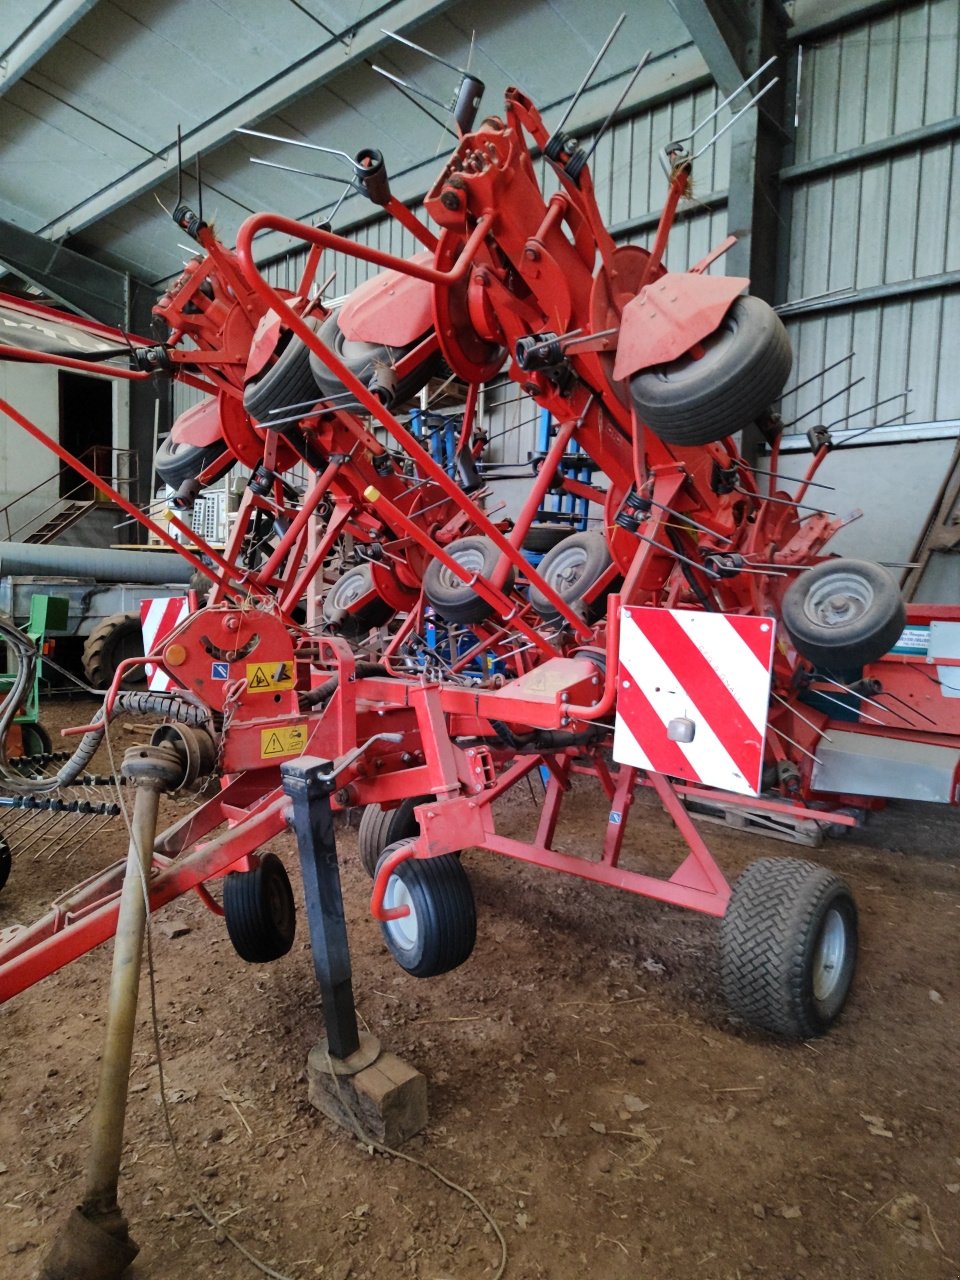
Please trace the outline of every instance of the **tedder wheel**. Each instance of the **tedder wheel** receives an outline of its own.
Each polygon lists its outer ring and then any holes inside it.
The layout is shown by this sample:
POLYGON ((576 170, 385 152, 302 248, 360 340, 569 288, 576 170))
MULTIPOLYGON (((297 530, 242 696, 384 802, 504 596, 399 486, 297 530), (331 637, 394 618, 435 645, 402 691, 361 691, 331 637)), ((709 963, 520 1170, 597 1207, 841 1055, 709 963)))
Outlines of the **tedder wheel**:
POLYGON ((339 633, 349 639, 357 639, 373 629, 384 625, 393 615, 394 609, 378 595, 370 564, 360 564, 352 567, 333 583, 323 600, 322 615, 324 622, 336 628, 339 633))
POLYGON ((8 844, 4 838, 0 837, 0 891, 3 888, 9 876, 12 866, 12 855, 8 844))
POLYGON ((228 873, 224 881, 223 904, 226 927, 232 944, 241 958, 250 963, 265 963, 273 961, 288 953, 294 941, 296 925, 295 905, 290 881, 282 861, 273 853, 265 853, 254 871, 228 873))
MULTIPOLYGON (((318 332, 320 339, 357 378, 366 386, 377 380, 378 371, 391 369, 409 348, 392 348, 385 345, 347 339, 339 325, 339 312, 334 312, 325 319, 318 332)), ((439 353, 434 353, 415 367, 403 380, 398 382, 388 399, 390 406, 400 405, 414 397, 439 369, 442 359, 439 353)), ((310 364, 315 385, 325 398, 341 397, 336 403, 337 407, 347 409, 361 408, 356 401, 350 402, 343 399, 345 387, 336 374, 315 355, 311 353, 310 364)))
MULTIPOLYGON (((142 627, 139 611, 116 614, 106 618, 93 629, 84 644, 82 658, 83 670, 90 684, 95 688, 104 689, 111 685, 118 666, 123 660, 144 655, 142 627)), ((131 669, 122 681, 121 687, 125 689, 136 689, 145 686, 147 677, 143 665, 131 669)))
POLYGON ((194 479, 213 462, 224 454, 227 448, 226 442, 222 438, 207 445, 199 445, 175 442, 169 434, 161 444, 156 454, 154 463, 156 474, 165 485, 177 489, 187 480, 194 479))
POLYGON ((431 795, 405 799, 393 809, 383 809, 377 802, 364 806, 357 834, 360 863, 369 875, 374 876, 377 864, 384 850, 390 845, 402 840, 409 841, 419 835, 420 827, 414 815, 414 808, 435 798, 431 795))
POLYGON ((523 540, 522 548, 525 552, 529 552, 535 555, 540 555, 549 551, 571 533, 569 526, 553 524, 533 524, 529 529, 523 540))
POLYGON ((665 442, 683 446, 706 444, 736 432, 762 414, 779 395, 792 367, 791 345, 783 323, 773 310, 761 299, 749 296, 736 298, 719 327, 700 343, 704 353, 696 360, 689 353, 661 367, 641 371, 631 379, 632 398, 639 417, 665 442))
MULTIPOLYGON (((494 612, 493 606, 476 593, 473 587, 459 578, 453 571, 437 560, 432 560, 424 573, 423 584, 426 598, 442 617, 451 622, 461 624, 477 623, 486 619, 494 612)), ((492 540, 485 536, 475 535, 454 540, 445 548, 448 555, 471 574, 490 579, 501 558, 500 552, 492 540)), ((512 565, 502 589, 505 595, 511 591, 515 580, 515 572, 512 565)))
MULTIPOLYGON (((308 410, 319 398, 310 368, 310 350, 302 340, 291 331, 275 362, 246 384, 242 404, 250 417, 269 426, 270 411, 290 408, 293 414, 300 410, 305 417, 308 410)), ((316 318, 305 321, 310 328, 317 329, 316 318)), ((288 416, 277 412, 277 418, 288 416)))
MULTIPOLYGON (((567 604, 575 608, 589 590, 610 566, 612 562, 605 538, 600 531, 588 531, 571 534, 562 540, 544 556, 536 570, 567 604)), ((556 620, 559 616, 555 608, 536 587, 530 588, 530 601, 539 615, 547 621, 556 620)), ((589 621, 595 621, 603 612, 603 598, 599 597, 588 606, 589 621)))
POLYGON ((868 561, 838 558, 824 561, 799 575, 784 594, 781 611, 783 624, 800 653, 818 666, 841 670, 860 667, 881 657, 897 642, 906 624, 906 613, 896 581, 886 569, 868 561))
POLYGON ((851 892, 840 878, 818 865, 793 858, 767 858, 752 863, 738 879, 720 927, 721 982, 724 996, 734 1013, 754 1027, 796 1040, 823 1034, 839 1016, 849 993, 857 958, 857 911, 851 892))
MULTIPOLYGON (((384 901, 386 908, 409 905, 410 913, 405 917, 381 923, 381 928, 387 947, 398 964, 411 975, 419 977, 437 976, 456 968, 470 956, 476 939, 476 908, 470 882, 456 854, 452 853, 425 859, 411 859, 402 863, 388 881, 384 901)), ((399 841, 385 849, 382 858, 402 848, 406 841, 399 841)))

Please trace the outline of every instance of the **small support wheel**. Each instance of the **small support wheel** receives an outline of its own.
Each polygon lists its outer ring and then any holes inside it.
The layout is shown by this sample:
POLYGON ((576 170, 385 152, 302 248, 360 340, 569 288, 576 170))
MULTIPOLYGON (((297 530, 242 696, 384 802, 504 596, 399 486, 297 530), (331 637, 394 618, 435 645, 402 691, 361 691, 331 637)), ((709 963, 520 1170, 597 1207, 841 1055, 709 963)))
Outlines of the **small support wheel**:
POLYGON ((420 828, 414 814, 415 807, 435 799, 431 795, 405 799, 393 809, 384 809, 377 802, 364 806, 357 833, 359 859, 364 869, 371 878, 375 875, 377 865, 384 850, 399 841, 410 841, 419 835, 420 828))
MULTIPOLYGON (((563 538, 545 554, 537 569, 544 581, 574 610, 585 614, 589 622, 596 621, 604 612, 606 595, 612 590, 613 584, 588 606, 582 603, 584 597, 610 567, 612 560, 604 534, 595 530, 572 533, 563 538)), ((560 616, 555 607, 536 586, 530 586, 530 600, 537 613, 546 621, 557 621, 560 616)))
POLYGON ((836 671, 858 668, 880 658, 896 644, 906 624, 906 613, 897 583, 887 569, 871 562, 847 558, 835 558, 822 561, 800 575, 785 592, 781 608, 782 622, 798 651, 817 666, 836 671))
POLYGON ((256 868, 247 872, 229 872, 224 880, 223 903, 226 927, 232 944, 240 957, 250 963, 267 963, 278 959, 290 951, 295 937, 296 913, 291 883, 283 863, 275 854, 265 853, 256 868))
POLYGON ((721 977, 722 992, 733 1013, 752 1026, 796 1041, 825 1033, 840 1015, 849 994, 857 959, 858 938, 856 905, 848 887, 838 876, 815 864, 793 858, 769 858, 751 863, 736 883, 720 929, 721 977))
MULTIPOLYGON (((401 968, 416 977, 432 977, 448 972, 463 963, 472 953, 476 937, 476 908, 470 883, 457 855, 452 853, 425 859, 411 859, 401 864, 388 880, 384 900, 385 907, 410 906, 408 916, 380 923, 381 930, 388 949, 401 968)), ((381 860, 402 847, 409 841, 399 841, 385 849, 381 860)))
POLYGON ((6 840, 0 837, 0 891, 4 887, 6 883, 12 868, 12 857, 9 845, 6 840))
POLYGON ((350 568, 334 582, 325 596, 322 607, 322 620, 347 639, 356 640, 388 622, 395 612, 391 605, 381 598, 378 592, 371 564, 365 563, 350 568))
MULTIPOLYGON (((494 607, 474 591, 474 587, 463 580, 439 560, 431 560, 424 574, 423 585, 426 598, 446 621, 461 624, 478 623, 490 617, 494 611, 494 607)), ((489 580, 501 559, 501 553, 493 541, 486 536, 474 535, 453 540, 446 548, 447 554, 470 574, 489 580)), ((515 572, 512 565, 502 589, 503 593, 509 595, 515 580, 515 572)))

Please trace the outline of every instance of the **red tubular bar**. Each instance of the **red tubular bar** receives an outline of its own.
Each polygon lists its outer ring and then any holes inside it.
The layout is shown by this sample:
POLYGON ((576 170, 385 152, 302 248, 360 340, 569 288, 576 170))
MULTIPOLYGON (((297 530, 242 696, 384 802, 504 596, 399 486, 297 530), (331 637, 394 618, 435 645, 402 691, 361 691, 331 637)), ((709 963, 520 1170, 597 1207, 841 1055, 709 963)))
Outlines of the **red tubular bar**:
MULTIPOLYGON (((99 878, 108 891, 100 905, 86 904, 82 918, 71 921, 65 902, 0 950, 0 1004, 113 936, 119 911, 120 884, 114 884, 116 867, 99 878)), ((150 911, 154 912, 176 897, 223 873, 242 858, 252 853, 286 828, 285 812, 289 802, 282 792, 272 792, 245 822, 167 866, 150 881, 150 911)))
POLYGON ((399 527, 468 585, 472 586, 476 593, 496 610, 502 618, 511 620, 524 637, 532 642, 548 657, 560 656, 560 651, 542 636, 527 625, 519 615, 520 606, 481 576, 472 574, 458 562, 444 549, 434 542, 426 532, 406 516, 377 490, 371 486, 365 490, 364 497, 368 502, 389 512, 390 523, 399 527))
MULTIPOLYGON (((534 484, 517 519, 509 539, 510 543, 519 550, 545 495, 550 487, 579 419, 571 419, 560 426, 555 440, 535 479, 534 484)), ((509 569, 509 562, 504 561, 499 564, 490 579, 491 585, 498 589, 502 587, 509 569)))
POLYGON ((238 231, 237 254, 249 282, 262 298, 321 360, 411 457, 423 475, 435 481, 440 489, 494 542, 500 552, 522 571, 582 639, 589 639, 592 632, 557 593, 539 576, 492 522, 488 520, 410 433, 399 423, 341 361, 317 339, 316 335, 293 311, 259 272, 253 259, 252 242, 257 231, 271 229, 344 252, 376 265, 389 267, 433 284, 454 284, 465 276, 493 221, 493 214, 483 215, 461 252, 452 271, 444 272, 390 255, 328 232, 273 214, 259 214, 247 219, 238 231))
POLYGON ((65 463, 80 474, 97 489, 109 494, 112 500, 128 514, 146 527, 168 546, 180 554, 196 569, 216 583, 220 582, 216 574, 182 544, 177 542, 168 532, 137 508, 88 467, 40 429, 5 400, 0 399, 0 411, 19 425, 40 443, 52 451, 65 463))

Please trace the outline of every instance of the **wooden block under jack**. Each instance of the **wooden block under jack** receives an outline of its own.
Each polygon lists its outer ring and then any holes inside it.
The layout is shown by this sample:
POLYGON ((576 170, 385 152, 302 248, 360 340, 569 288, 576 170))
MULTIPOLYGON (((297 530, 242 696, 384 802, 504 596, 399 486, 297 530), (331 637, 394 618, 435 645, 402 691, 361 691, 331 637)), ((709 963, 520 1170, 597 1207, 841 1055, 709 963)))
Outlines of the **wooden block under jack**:
POLYGON ((309 1100, 317 1109, 343 1127, 355 1133, 358 1127, 364 1137, 395 1148, 424 1129, 428 1120, 427 1084, 426 1077, 392 1053, 382 1050, 375 1037, 362 1034, 360 1048, 347 1059, 334 1059, 329 1054, 326 1039, 321 1039, 309 1053, 307 1067, 309 1100))

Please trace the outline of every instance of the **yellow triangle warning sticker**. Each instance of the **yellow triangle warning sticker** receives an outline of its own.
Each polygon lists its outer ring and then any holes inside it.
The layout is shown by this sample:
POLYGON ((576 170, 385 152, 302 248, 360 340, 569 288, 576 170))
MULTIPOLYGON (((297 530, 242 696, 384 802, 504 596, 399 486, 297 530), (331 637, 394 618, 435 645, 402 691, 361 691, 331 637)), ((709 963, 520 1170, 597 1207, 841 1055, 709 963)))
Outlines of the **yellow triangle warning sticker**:
POLYGON ((271 683, 264 671, 262 667, 258 665, 254 669, 252 676, 248 679, 248 688, 251 690, 264 690, 271 687, 271 683))
POLYGON ((281 756, 298 755, 302 752, 306 743, 306 724, 295 724, 287 726, 261 730, 261 759, 268 759, 281 756))
POLYGON ((295 683, 293 667, 291 663, 281 661, 265 660, 259 663, 246 663, 247 691, 258 693, 294 688, 295 683))

